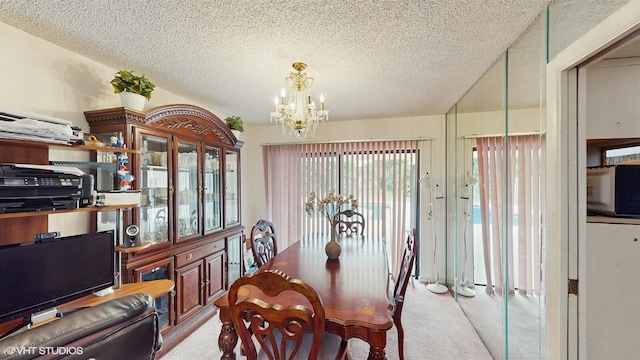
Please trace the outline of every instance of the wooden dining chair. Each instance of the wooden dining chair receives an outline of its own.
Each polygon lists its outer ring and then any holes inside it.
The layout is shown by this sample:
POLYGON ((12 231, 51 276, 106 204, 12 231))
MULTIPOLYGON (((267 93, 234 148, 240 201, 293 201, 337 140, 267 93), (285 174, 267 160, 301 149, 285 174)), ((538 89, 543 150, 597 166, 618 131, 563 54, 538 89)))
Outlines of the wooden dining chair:
MULTIPOLYGON (((418 239, 417 229, 412 229, 411 233, 408 235, 404 250, 401 264, 397 275, 395 281, 392 300, 393 302, 391 312, 396 329, 398 333, 398 345, 399 359, 404 360, 404 331, 401 320, 402 310, 407 286, 411 276, 416 254, 416 246, 418 239)), ((349 358, 346 352, 347 344, 347 339, 342 339, 337 359, 344 357, 349 358)))
POLYGON ((398 275, 395 282, 393 294, 393 306, 392 313, 394 324, 398 333, 398 343, 399 359, 404 360, 404 330, 402 326, 401 319, 402 310, 407 286, 411 277, 416 254, 416 250, 418 238, 417 230, 414 228, 407 238, 402 260, 398 275))
POLYGON ((275 256, 278 252, 276 232, 274 226, 270 221, 261 218, 253 227, 251 231, 251 246, 254 257, 258 267, 261 267, 265 263, 275 256))
POLYGON ((303 359, 327 359, 328 354, 334 354, 338 351, 339 339, 335 334, 325 333, 325 314, 322 300, 314 288, 304 281, 292 278, 278 270, 265 270, 236 280, 232 285, 228 294, 231 317, 248 360, 265 359, 274 360, 303 359), (265 296, 270 299, 265 301, 265 296))
POLYGON ((337 213, 334 217, 334 230, 337 234, 356 235, 363 235, 365 227, 365 220, 364 216, 360 213, 352 209, 348 209, 337 213))

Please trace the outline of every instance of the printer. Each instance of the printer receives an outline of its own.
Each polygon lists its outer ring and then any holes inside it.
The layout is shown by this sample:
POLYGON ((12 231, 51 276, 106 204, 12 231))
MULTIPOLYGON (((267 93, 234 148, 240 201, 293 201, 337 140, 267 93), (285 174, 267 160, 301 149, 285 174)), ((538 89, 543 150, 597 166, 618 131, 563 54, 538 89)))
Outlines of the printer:
POLYGON ((27 164, 15 164, 1 163, 0 168, 0 214, 7 213, 55 210, 70 210, 91 205, 94 183, 93 175, 86 174, 82 171, 73 167, 27 164))

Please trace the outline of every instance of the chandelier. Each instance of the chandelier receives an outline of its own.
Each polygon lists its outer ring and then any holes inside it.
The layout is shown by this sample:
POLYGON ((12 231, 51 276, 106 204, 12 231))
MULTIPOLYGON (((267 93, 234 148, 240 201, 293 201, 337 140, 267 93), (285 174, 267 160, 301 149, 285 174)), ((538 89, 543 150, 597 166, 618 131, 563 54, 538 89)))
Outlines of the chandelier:
POLYGON ((317 111, 315 101, 311 101, 310 89, 313 85, 314 77, 309 77, 303 72, 307 66, 305 63, 299 62, 295 62, 292 67, 298 72, 292 72, 286 79, 286 84, 289 89, 289 95, 287 100, 285 101, 287 93, 283 86, 280 97, 276 96, 275 101, 275 111, 270 113, 270 121, 282 125, 283 133, 289 138, 293 132, 297 138, 304 138, 307 136, 313 136, 319 123, 328 120, 328 112, 325 108, 323 94, 320 95, 320 110, 317 111))

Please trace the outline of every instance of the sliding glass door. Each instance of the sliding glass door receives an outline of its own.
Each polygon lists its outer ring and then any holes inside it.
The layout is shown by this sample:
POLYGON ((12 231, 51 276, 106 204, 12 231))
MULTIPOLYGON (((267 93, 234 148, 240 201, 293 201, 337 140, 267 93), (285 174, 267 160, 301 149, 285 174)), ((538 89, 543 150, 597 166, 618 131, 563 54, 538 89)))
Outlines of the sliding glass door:
POLYGON ((321 199, 330 191, 346 197, 353 195, 358 201, 358 209, 366 219, 365 236, 382 239, 386 241, 393 271, 401 254, 406 237, 411 228, 416 226, 415 206, 417 195, 417 167, 419 156, 418 141, 385 141, 383 142, 370 142, 280 145, 265 146, 267 167, 268 205, 275 227, 286 226, 285 231, 291 231, 287 238, 295 240, 308 234, 321 233, 328 233, 330 226, 328 221, 319 214, 307 214, 304 210, 304 203, 310 193, 315 192, 321 199), (282 204, 288 204, 283 212, 282 204))

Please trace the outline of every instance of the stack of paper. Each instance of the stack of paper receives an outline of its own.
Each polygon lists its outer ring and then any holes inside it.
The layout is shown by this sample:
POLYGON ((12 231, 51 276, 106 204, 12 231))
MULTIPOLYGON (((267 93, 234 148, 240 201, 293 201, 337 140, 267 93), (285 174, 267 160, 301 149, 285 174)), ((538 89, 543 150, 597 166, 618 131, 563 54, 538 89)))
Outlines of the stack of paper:
POLYGON ((70 121, 42 115, 29 113, 8 108, 0 107, 0 138, 46 142, 51 143, 72 144, 83 140, 80 129, 72 125, 70 121))

